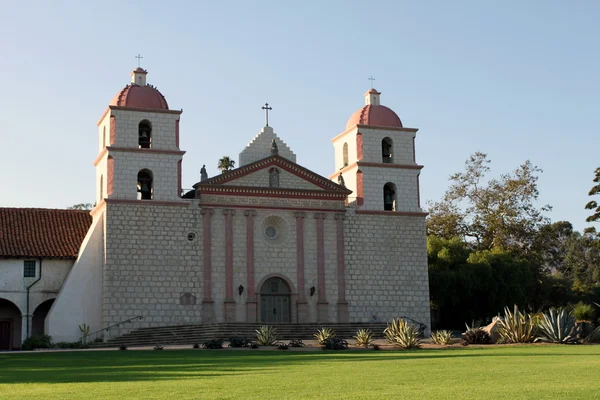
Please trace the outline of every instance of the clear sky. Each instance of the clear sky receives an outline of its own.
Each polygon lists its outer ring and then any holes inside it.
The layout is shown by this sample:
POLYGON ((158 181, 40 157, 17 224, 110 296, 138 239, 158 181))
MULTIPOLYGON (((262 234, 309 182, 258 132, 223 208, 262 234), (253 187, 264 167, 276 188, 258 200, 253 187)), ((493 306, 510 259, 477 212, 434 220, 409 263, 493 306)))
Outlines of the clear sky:
POLYGON ((382 103, 396 111, 406 127, 417 127, 417 162, 426 166, 421 173, 421 199, 439 199, 447 187, 449 174, 462 170, 465 159, 476 150, 489 153, 494 175, 510 171, 528 159, 544 170, 539 182, 541 204, 553 205, 552 220, 570 220, 578 230, 585 228, 585 209, 595 167, 600 167, 597 136, 600 111, 600 1, 531 0, 527 1, 284 1, 2 1, 0 13, 0 206, 62 208, 78 203, 94 201, 95 173, 92 163, 98 153, 96 124, 111 98, 129 82, 129 72, 138 65, 134 56, 141 52, 149 81, 160 89, 173 109, 184 109, 181 121, 181 148, 186 151, 183 167, 183 186, 188 189, 199 180, 199 168, 206 163, 209 175, 217 174, 217 159, 226 154, 235 158, 265 124, 261 106, 268 101, 273 107, 269 123, 296 154, 299 163, 324 176, 334 173, 332 137, 343 131, 348 117, 364 103, 363 94, 369 87, 368 76, 375 76, 375 87, 382 92, 382 103))

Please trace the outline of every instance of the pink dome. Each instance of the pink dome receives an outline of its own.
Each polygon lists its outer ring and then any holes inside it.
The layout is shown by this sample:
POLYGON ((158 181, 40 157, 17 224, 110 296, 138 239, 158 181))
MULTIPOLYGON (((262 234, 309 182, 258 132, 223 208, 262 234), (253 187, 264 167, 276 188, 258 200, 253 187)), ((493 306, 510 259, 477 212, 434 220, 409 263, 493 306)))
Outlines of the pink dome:
POLYGON ((380 105, 365 105, 354 113, 349 119, 346 125, 346 129, 349 129, 357 125, 366 125, 388 127, 403 127, 401 120, 395 112, 386 106, 380 105))
POLYGON ((157 89, 150 85, 142 86, 134 84, 129 84, 127 86, 114 96, 109 105, 135 108, 158 109, 169 110, 168 105, 165 98, 157 89))

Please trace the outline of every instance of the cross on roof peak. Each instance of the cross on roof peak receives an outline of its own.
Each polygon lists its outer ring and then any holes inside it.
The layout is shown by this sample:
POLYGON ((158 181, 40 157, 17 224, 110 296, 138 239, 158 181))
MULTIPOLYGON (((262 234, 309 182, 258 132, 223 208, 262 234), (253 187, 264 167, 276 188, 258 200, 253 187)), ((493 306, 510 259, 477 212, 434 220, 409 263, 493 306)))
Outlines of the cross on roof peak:
POLYGON ((138 67, 141 67, 141 59, 143 59, 143 58, 138 52, 138 55, 134 57, 137 59, 138 59, 138 67))

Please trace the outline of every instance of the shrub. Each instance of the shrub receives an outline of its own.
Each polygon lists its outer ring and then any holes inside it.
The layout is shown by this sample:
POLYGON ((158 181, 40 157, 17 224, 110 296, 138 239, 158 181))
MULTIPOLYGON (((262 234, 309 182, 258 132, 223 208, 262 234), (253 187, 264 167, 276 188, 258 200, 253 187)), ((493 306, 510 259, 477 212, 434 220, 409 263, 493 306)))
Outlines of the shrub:
POLYGON ((381 350, 380 346, 376 344, 372 346, 373 350, 381 350))
POLYGON ((572 313, 565 309, 560 309, 558 310, 551 308, 547 313, 543 314, 543 318, 541 319, 538 327, 539 335, 535 340, 554 343, 572 343, 576 342, 576 338, 572 334, 575 327, 575 318, 572 313))
POLYGON ((384 331, 385 336, 389 342, 399 347, 407 349, 420 348, 420 332, 402 318, 397 319, 393 319, 387 326, 384 331))
POLYGON ((534 329, 536 324, 529 314, 520 312, 515 304, 513 311, 512 313, 509 308, 505 306, 505 313, 503 318, 498 323, 498 333, 501 339, 505 343, 527 343, 532 342, 535 337, 534 329))
POLYGON ((483 329, 479 327, 474 326, 470 327, 467 324, 467 330, 461 334, 461 345, 465 346, 473 344, 491 344, 491 338, 489 334, 483 329))
POLYGON ((449 345, 452 335, 452 331, 446 330, 440 330, 432 333, 431 338, 433 342, 434 343, 440 345, 449 345))
POLYGON ((159 351, 164 349, 164 347, 158 344, 154 347, 154 350, 159 351))
POLYGON ((243 347, 247 347, 250 345, 251 341, 250 339, 243 337, 236 336, 234 337, 229 338, 229 347, 239 348, 243 347))
POLYGON ((354 337, 354 338, 359 346, 368 347, 372 344, 373 340, 372 332, 370 330, 366 329, 359 329, 354 337))
POLYGON ((251 342, 249 346, 250 348, 255 349, 259 348, 259 345, 255 342, 251 342))
POLYGON ((334 337, 330 337, 323 342, 323 349, 326 350, 344 350, 348 348, 348 343, 347 341, 340 338, 334 337))
POLYGON ((47 335, 43 335, 39 336, 31 336, 24 340, 21 346, 22 350, 32 350, 38 348, 48 348, 52 347, 52 340, 51 336, 47 335))
POLYGON ((126 351, 127 349, 128 348, 124 345, 120 345, 119 348, 120 351, 126 351))
POLYGON ((279 349, 277 350, 288 350, 289 346, 288 345, 283 343, 279 343, 277 348, 279 349))
POLYGON ((200 345, 196 343, 196 344, 193 345, 194 350, 195 349, 199 349, 200 347, 200 345))
POLYGON ((256 341, 258 345, 265 346, 272 346, 276 344, 277 340, 277 332, 275 327, 271 326, 262 326, 256 330, 256 341))
POLYGON ((296 347, 296 348, 300 347, 304 347, 305 345, 302 340, 293 339, 289 342, 288 346, 291 347, 296 347))
POLYGON ((313 335, 320 345, 324 345, 326 340, 331 339, 329 338, 334 338, 336 335, 332 329, 330 328, 322 328, 318 330, 317 330, 315 334, 313 335))
POLYGON ((589 334, 585 340, 585 343, 600 343, 600 326, 593 331, 589 334))
POLYGON ((83 345, 80 341, 71 342, 67 342, 63 341, 64 342, 57 342, 52 344, 52 347, 62 349, 74 349, 85 348, 89 347, 87 345, 83 345))
POLYGON ((203 348, 208 349, 222 349, 223 347, 223 340, 221 339, 212 339, 214 340, 209 340, 203 343, 203 348))
POLYGON ((579 302, 573 307, 573 311, 572 313, 576 320, 577 321, 586 321, 590 322, 594 320, 595 311, 592 305, 583 303, 584 302, 579 302))

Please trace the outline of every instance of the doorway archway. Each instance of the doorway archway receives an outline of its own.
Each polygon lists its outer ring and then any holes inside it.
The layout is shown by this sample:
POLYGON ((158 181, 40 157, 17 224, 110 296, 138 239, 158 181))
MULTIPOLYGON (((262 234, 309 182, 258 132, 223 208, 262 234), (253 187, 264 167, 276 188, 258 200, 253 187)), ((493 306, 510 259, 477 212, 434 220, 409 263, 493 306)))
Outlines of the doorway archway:
POLYGON ((273 277, 266 280, 262 285, 260 290, 261 318, 261 323, 287 323, 291 322, 291 296, 292 292, 290 286, 281 278, 277 277, 273 277))
POLYGON ((0 350, 10 350, 20 348, 22 314, 19 308, 12 302, 6 299, 0 298, 0 350))
POLYGON ((31 336, 41 336, 45 334, 45 321, 49 311, 54 302, 54 298, 43 302, 37 306, 33 314, 32 321, 32 325, 31 336))

